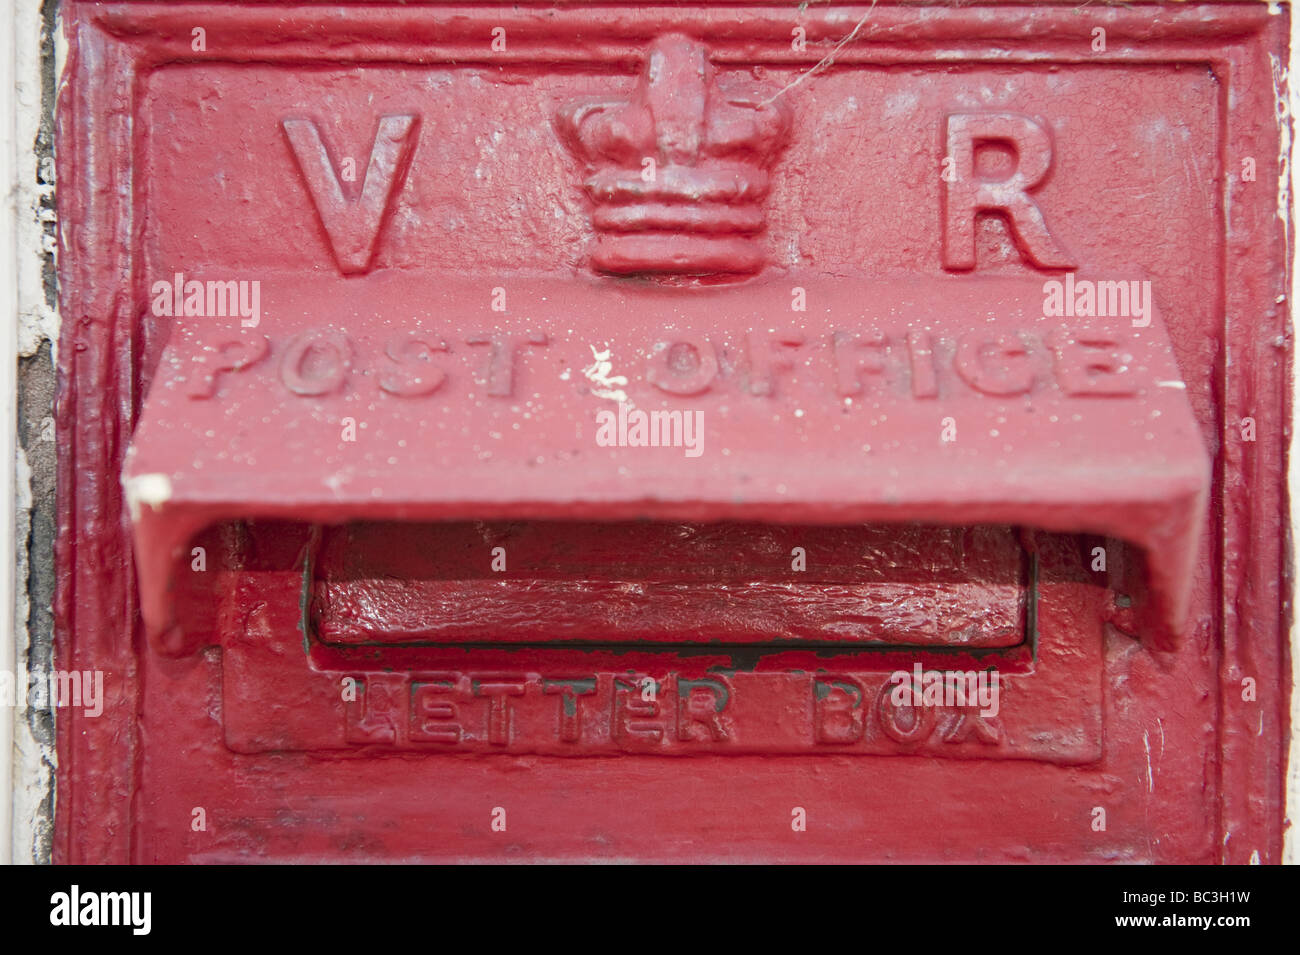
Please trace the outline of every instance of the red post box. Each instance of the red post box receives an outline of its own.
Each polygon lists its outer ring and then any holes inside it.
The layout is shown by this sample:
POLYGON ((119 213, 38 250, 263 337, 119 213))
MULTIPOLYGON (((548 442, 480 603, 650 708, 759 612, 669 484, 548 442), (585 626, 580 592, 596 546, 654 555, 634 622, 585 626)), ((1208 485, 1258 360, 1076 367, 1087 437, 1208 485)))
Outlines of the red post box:
POLYGON ((1279 862, 1287 697, 1282 529, 1289 342, 1278 96, 1287 17, 1254 4, 1138 7, 683 4, 642 9, 535 3, 271 8, 250 4, 73 3, 60 127, 62 348, 59 654, 68 668, 105 670, 106 712, 61 723, 57 857, 66 861, 532 859, 1279 862))

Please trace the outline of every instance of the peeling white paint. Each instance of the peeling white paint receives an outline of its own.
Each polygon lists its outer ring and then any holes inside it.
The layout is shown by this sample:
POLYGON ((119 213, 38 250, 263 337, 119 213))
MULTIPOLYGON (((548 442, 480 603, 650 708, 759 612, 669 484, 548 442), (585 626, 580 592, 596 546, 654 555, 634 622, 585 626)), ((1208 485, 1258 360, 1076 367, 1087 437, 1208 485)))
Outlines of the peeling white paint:
POLYGON ((1284 233, 1286 245, 1285 262, 1291 263, 1289 227, 1291 214, 1291 170, 1290 161, 1292 141, 1291 121, 1293 114, 1290 102, 1290 68, 1284 68, 1276 55, 1269 54, 1274 91, 1275 122, 1279 133, 1278 176, 1276 208, 1278 217, 1286 229, 1284 233))
MULTIPOLYGON (((0 670, 17 674, 15 589, 17 570, 16 512, 17 508, 15 462, 17 368, 16 335, 5 335, 0 350, 0 405, 6 417, 3 432, 5 466, 0 469, 1 495, 15 510, 7 510, 0 537, 0 670)), ((16 265, 18 260, 16 189, 16 144, 9 139, 9 131, 15 128, 18 98, 15 94, 15 51, 18 46, 17 31, 10 31, 0 54, 0 119, 4 132, 0 134, 0 195, 4 195, 4 209, 0 221, 0 295, 3 299, 0 316, 5 321, 17 311, 16 265)), ((12 817, 14 708, 0 705, 0 864, 12 861, 12 817)))
MULTIPOLYGON (((28 696, 18 693, 15 698, 13 743, 14 779, 12 794, 12 861, 16 864, 30 864, 39 861, 36 857, 38 834, 51 823, 43 817, 45 795, 53 785, 51 769, 57 764, 54 748, 38 740, 30 730, 28 696)), ((14 631, 16 636, 15 673, 32 673, 30 637, 27 631, 30 608, 25 582, 29 573, 29 552, 24 545, 16 548, 16 558, 14 631)), ((22 447, 17 447, 16 454, 15 542, 27 541, 30 531, 30 517, 32 502, 29 466, 22 447)))
MULTIPOLYGON (((15 0, 4 51, 0 56, 0 118, 5 130, 0 136, 0 181, 6 201, 0 220, 0 290, 12 321, 13 336, 5 338, 0 396, 8 419, 4 456, 15 464, 12 473, 6 470, 4 495, 14 504, 13 520, 3 523, 4 586, 0 601, 5 613, 12 612, 12 627, 0 628, 0 665, 26 674, 30 652, 27 545, 32 504, 29 464, 17 442, 15 402, 17 357, 33 355, 48 340, 57 361, 58 314, 45 300, 44 275, 45 255, 53 253, 52 212, 41 207, 53 188, 53 164, 48 158, 41 169, 35 147, 44 110, 42 78, 41 36, 43 27, 41 0, 15 0)), ((25 695, 20 695, 18 706, 0 715, 0 862, 38 863, 38 838, 48 826, 44 803, 52 788, 57 755, 53 747, 32 736, 25 695)), ((61 77, 68 48, 60 30, 54 38, 54 75, 61 77)))
POLYGON ((1149 731, 1143 730, 1143 742, 1146 759, 1147 781, 1148 793, 1154 793, 1154 780, 1151 759, 1151 753, 1149 735, 1149 731))
POLYGON ((623 388, 629 383, 626 376, 612 374, 613 366, 611 359, 612 350, 608 347, 600 349, 593 345, 590 347, 594 360, 592 365, 583 369, 583 374, 593 385, 592 392, 598 397, 617 401, 621 403, 628 403, 628 397, 623 388))
POLYGON ((161 473, 149 473, 128 478, 123 484, 130 514, 133 521, 138 520, 144 505, 154 510, 158 510, 172 498, 172 484, 169 476, 161 473))
MULTIPOLYGON (((6 328, 0 355, 0 402, 5 418, 1 456, 8 464, 0 470, 0 496, 13 508, 0 528, 0 668, 24 676, 28 655, 26 580, 27 576, 27 532, 30 525, 30 472, 17 441, 17 364, 19 356, 34 354, 44 339, 55 337, 57 320, 44 300, 43 269, 47 244, 41 202, 49 190, 38 185, 36 143, 42 112, 40 0, 15 0, 0 61, 0 191, 4 210, 0 217, 0 295, 6 328)), ((47 756, 28 731, 25 698, 15 707, 0 708, 0 862, 32 862, 35 806, 50 783, 42 757, 47 756)))
POLYGON ((17 108, 14 126, 16 179, 14 186, 18 247, 21 251, 17 261, 17 330, 19 355, 30 356, 47 340, 57 348, 58 314, 46 302, 44 287, 44 254, 55 250, 55 241, 50 233, 54 212, 42 208, 42 201, 53 195, 53 162, 38 170, 39 158, 33 148, 39 131, 42 106, 40 47, 41 17, 40 0, 17 0, 12 34, 15 39, 15 73, 14 92, 17 108))

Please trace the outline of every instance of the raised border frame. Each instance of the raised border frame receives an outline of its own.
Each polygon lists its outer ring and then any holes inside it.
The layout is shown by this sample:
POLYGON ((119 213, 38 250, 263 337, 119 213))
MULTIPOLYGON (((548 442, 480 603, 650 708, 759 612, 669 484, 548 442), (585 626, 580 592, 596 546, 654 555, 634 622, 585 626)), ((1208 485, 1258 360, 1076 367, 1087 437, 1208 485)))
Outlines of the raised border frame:
POLYGON ((58 794, 54 859, 59 862, 128 862, 132 857, 132 818, 141 743, 135 722, 140 692, 136 655, 143 647, 124 500, 117 478, 139 407, 142 358, 152 351, 135 319, 143 282, 138 251, 144 225, 134 213, 135 109, 140 78, 157 65, 199 60, 189 49, 189 27, 200 15, 210 32, 236 26, 247 40, 240 62, 289 62, 326 55, 337 62, 487 62, 479 27, 488 15, 510 32, 511 48, 492 63, 535 59, 635 64, 650 35, 674 28, 708 34, 718 62, 754 61, 811 66, 833 49, 836 63, 902 64, 951 60, 967 63, 1102 62, 1206 65, 1220 82, 1224 156, 1257 156, 1260 182, 1280 181, 1277 193, 1224 177, 1220 216, 1223 227, 1222 344, 1215 385, 1222 417, 1215 466, 1215 571, 1222 603, 1216 623, 1220 653, 1217 726, 1220 860, 1232 863, 1281 861, 1285 803, 1283 755, 1289 724, 1290 557, 1286 538, 1286 450, 1290 427, 1291 330, 1288 315, 1291 207, 1284 142, 1286 17, 1258 2, 1090 8, 1076 24, 1059 15, 1077 6, 1033 3, 976 6, 863 4, 799 12, 771 0, 717 4, 735 15, 721 28, 703 4, 665 3, 647 18, 637 4, 520 3, 501 5, 428 2, 428 24, 411 24, 418 5, 186 4, 146 1, 99 4, 69 0, 64 17, 71 50, 57 118, 62 332, 57 430, 60 452, 55 664, 61 669, 110 669, 105 717, 94 720, 72 711, 60 712, 58 794), (1253 446, 1229 439, 1247 415, 1264 422, 1253 446), (1089 55, 1084 37, 1097 24, 1107 29, 1108 51, 1089 55), (793 22, 806 27, 808 55, 793 55, 787 39, 793 22), (1244 675, 1258 680, 1258 703, 1242 706, 1240 687, 1244 675))

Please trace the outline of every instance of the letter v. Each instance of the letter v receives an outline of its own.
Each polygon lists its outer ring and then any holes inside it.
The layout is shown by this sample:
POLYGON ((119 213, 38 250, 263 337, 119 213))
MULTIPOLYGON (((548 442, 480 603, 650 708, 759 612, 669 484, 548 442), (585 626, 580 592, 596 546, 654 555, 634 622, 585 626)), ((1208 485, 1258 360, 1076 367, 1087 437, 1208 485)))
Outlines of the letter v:
POLYGON ((367 271, 373 256, 379 232, 404 177, 412 156, 418 117, 410 115, 389 115, 381 117, 359 197, 352 200, 347 199, 315 122, 304 119, 285 119, 282 124, 341 271, 347 274, 367 271))

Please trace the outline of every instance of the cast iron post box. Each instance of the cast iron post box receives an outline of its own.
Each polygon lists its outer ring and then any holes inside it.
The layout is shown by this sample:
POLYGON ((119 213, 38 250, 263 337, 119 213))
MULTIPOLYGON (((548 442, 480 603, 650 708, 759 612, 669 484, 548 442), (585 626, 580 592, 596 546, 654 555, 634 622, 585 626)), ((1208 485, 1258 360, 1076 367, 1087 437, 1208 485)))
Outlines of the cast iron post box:
POLYGON ((1275 188, 1285 156, 1276 108, 1286 17, 1262 5, 1077 6, 421 4, 70 3, 71 54, 60 113, 63 507, 58 650, 68 667, 106 670, 107 713, 60 724, 59 858, 69 861, 508 859, 1279 861, 1286 694, 1283 579, 1287 199, 1275 188))

